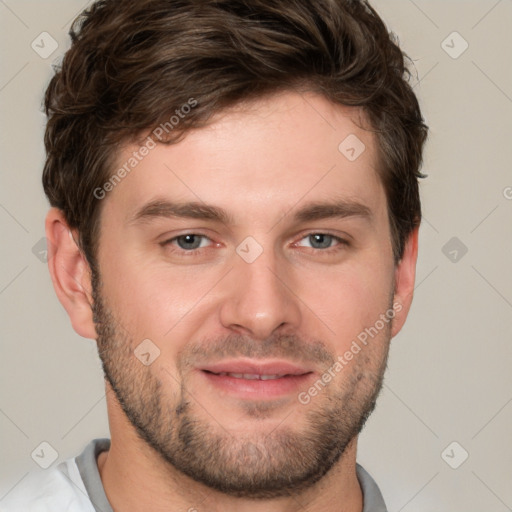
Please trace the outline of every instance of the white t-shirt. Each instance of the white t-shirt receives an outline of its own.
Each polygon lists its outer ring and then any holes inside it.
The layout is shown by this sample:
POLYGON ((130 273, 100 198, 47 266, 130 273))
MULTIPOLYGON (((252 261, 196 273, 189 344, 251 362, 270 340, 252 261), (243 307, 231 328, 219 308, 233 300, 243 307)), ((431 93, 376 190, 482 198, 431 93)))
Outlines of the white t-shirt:
MULTIPOLYGON (((98 454, 110 448, 110 439, 95 439, 89 443, 85 449, 79 456, 65 461, 50 469, 29 473, 4 496, 0 502, 0 512, 114 512, 104 492, 96 461, 98 454)), ((356 465, 357 476, 362 490, 364 503, 363 512, 387 512, 381 492, 373 479, 360 465, 356 465)))
POLYGON ((98 469, 96 459, 100 452, 110 449, 110 439, 95 439, 89 443, 80 455, 62 462, 53 468, 30 473, 26 476, 12 489, 8 492, 0 502, 0 512, 113 512, 104 491, 98 469))

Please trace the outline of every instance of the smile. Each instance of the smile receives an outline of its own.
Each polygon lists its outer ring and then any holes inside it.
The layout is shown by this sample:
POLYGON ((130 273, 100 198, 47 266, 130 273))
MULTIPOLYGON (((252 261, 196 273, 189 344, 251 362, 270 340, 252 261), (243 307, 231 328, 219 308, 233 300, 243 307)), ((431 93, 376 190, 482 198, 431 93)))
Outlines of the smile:
POLYGON ((215 374, 217 375, 224 376, 228 376, 241 379, 254 380, 272 380, 287 376, 289 375, 278 375, 256 374, 246 374, 236 373, 221 372, 215 374))

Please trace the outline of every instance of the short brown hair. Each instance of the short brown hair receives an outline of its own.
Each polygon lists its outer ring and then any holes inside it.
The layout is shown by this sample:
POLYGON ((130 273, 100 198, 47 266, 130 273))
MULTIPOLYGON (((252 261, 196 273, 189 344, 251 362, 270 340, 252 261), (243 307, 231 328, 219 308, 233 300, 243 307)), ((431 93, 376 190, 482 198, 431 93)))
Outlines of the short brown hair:
POLYGON ((321 94, 334 103, 361 108, 377 136, 379 155, 379 174, 386 192, 395 261, 401 258, 407 237, 420 222, 421 212, 418 186, 423 147, 427 134, 416 96, 411 88, 404 55, 378 15, 365 0, 99 0, 75 19, 70 31, 72 43, 46 90, 45 107, 48 120, 45 136, 47 157, 43 173, 43 186, 51 204, 61 209, 70 227, 78 230, 80 247, 94 270, 101 203, 92 192, 107 181, 120 143, 139 140, 193 98, 196 104, 166 138, 166 142, 175 142, 189 130, 206 125, 213 114, 238 103, 288 89, 307 90, 321 94))

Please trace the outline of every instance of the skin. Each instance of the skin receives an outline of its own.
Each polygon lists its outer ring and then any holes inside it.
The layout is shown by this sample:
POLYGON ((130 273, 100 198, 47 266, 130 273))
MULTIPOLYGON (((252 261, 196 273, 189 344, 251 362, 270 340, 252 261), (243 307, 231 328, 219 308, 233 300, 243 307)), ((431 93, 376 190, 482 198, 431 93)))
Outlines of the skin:
MULTIPOLYGON (((357 437, 362 415, 370 412, 379 390, 391 339, 403 326, 411 304, 417 254, 417 229, 410 236, 400 263, 394 263, 385 193, 376 170, 378 159, 373 133, 359 128, 360 112, 333 104, 317 94, 287 92, 230 109, 215 117, 208 127, 190 132, 177 145, 158 145, 103 199, 98 256, 102 287, 93 296, 90 269, 60 211, 51 208, 45 223, 52 250, 48 264, 57 294, 79 335, 98 340, 101 357, 120 388, 116 394, 106 380, 107 402, 112 444, 97 460, 106 495, 115 510, 181 510, 290 512, 294 511, 361 512, 362 495, 355 472, 357 437), (175 443, 156 447, 143 440, 119 403, 119 391, 144 413, 153 397, 165 414, 147 419, 145 427, 158 437, 177 428, 184 403, 187 416, 206 428, 199 438, 205 445, 215 439, 225 442, 216 455, 221 476, 259 477, 264 468, 291 474, 298 469, 298 452, 287 452, 281 441, 293 439, 295 449, 311 455, 330 439, 327 432, 314 437, 310 421, 330 414, 323 426, 337 426, 340 410, 349 426, 339 428, 335 438, 349 435, 345 443, 330 447, 332 459, 322 474, 289 492, 247 495, 220 491, 179 470, 162 453, 177 448, 175 443), (208 383, 195 366, 239 355, 300 361, 313 371, 315 382, 366 328, 372 326, 394 304, 399 304, 393 319, 307 404, 299 403, 296 392, 275 399, 253 400, 222 392, 208 383), (210 220, 156 217, 133 223, 135 212, 155 198, 177 201, 198 201, 226 209, 234 222, 224 223, 210 220), (366 206, 370 215, 296 222, 293 214, 308 202, 347 200, 366 206), (132 354, 143 339, 151 339, 161 353, 150 366, 144 366, 132 354), (337 148, 349 134, 355 134, 367 149, 352 163, 337 148), (250 235, 264 250, 254 262, 248 264, 234 250, 250 235), (174 238, 188 232, 205 235, 198 252, 190 257, 174 238), (348 245, 331 238, 329 254, 307 235, 328 233, 348 241, 348 245), (94 324, 93 309, 101 320, 103 324, 94 324)), ((117 156, 120 167, 139 146, 129 143, 117 156)), ((204 450, 197 451, 194 461, 208 460, 204 450)))

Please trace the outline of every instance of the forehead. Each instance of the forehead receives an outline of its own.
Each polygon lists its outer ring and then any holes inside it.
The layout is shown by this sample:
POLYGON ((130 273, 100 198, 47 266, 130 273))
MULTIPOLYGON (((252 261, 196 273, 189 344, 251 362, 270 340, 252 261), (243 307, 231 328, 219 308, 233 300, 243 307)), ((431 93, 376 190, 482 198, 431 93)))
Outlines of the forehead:
POLYGON ((158 144, 140 158, 140 144, 129 144, 119 153, 113 173, 124 166, 130 172, 108 192, 104 208, 125 222, 151 201, 167 198, 174 201, 193 201, 219 206, 228 212, 233 220, 255 224, 272 222, 295 206, 311 201, 335 199, 343 199, 364 204, 376 215, 386 215, 384 191, 376 170, 377 162, 376 140, 373 133, 360 127, 362 116, 358 109, 339 106, 316 94, 287 92, 236 106, 215 116, 207 127, 190 131, 180 142, 168 145, 158 144))

